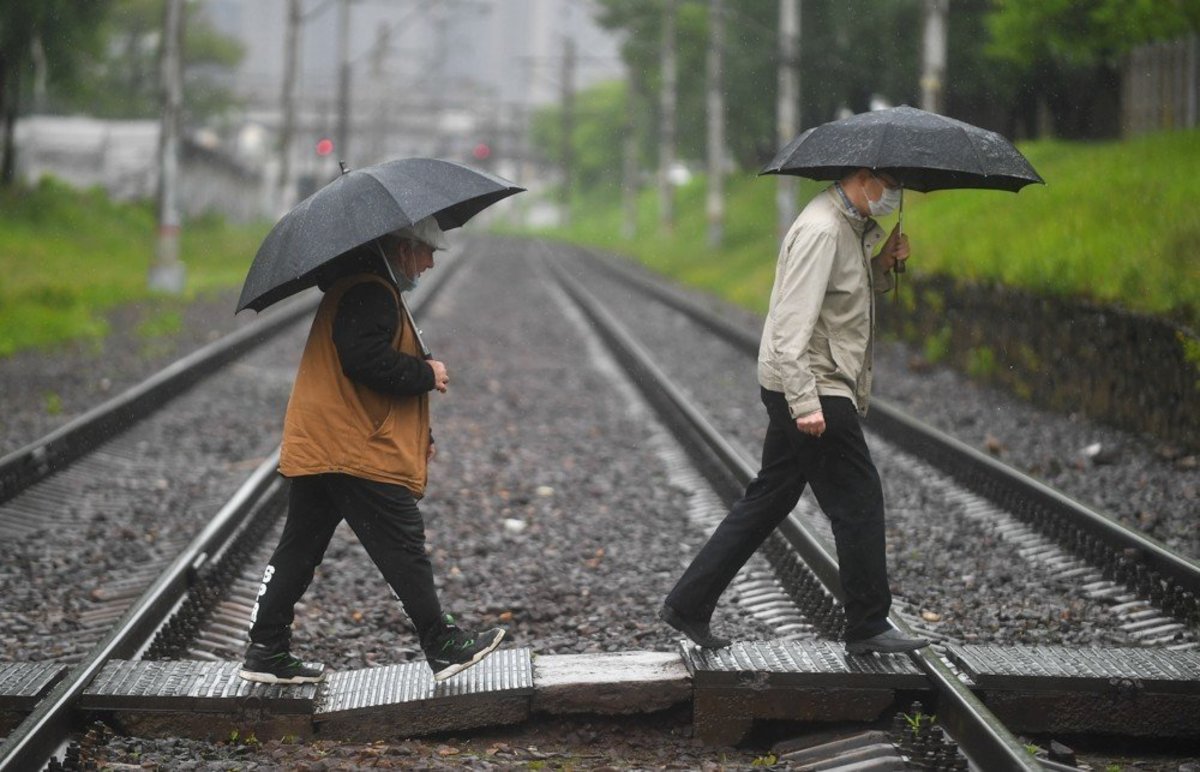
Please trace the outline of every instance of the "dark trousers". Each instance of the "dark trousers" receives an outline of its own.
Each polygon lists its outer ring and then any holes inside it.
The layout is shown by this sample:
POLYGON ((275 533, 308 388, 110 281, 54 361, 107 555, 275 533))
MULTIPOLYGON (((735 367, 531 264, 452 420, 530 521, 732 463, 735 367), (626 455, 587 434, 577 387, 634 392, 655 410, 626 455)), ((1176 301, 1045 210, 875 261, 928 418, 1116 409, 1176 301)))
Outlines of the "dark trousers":
POLYGON ((425 551, 424 523, 413 494, 403 486, 376 482, 342 474, 324 474, 292 478, 288 513, 281 537, 266 569, 251 620, 250 641, 273 647, 288 647, 295 606, 308 587, 338 524, 345 518, 412 621, 423 644, 442 627, 442 611, 433 580, 431 563, 425 551))
POLYGON ((883 494, 880 479, 869 453, 852 400, 841 397, 820 397, 827 428, 820 439, 800 432, 791 418, 784 394, 763 389, 760 395, 768 413, 769 423, 762 449, 761 469, 689 566, 666 599, 666 604, 685 619, 702 622, 709 620, 722 593, 751 555, 795 507, 806 485, 811 485, 818 503, 831 522, 839 564, 847 623, 845 634, 847 641, 870 637, 890 628, 886 620, 891 601, 886 568, 883 494))

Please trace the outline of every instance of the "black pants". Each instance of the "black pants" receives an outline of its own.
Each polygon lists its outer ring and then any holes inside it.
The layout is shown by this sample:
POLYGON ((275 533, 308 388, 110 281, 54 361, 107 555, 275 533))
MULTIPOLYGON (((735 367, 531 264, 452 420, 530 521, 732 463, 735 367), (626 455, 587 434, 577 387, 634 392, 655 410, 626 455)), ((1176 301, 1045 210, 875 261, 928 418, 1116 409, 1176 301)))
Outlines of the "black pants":
POLYGON ((431 563, 425 551, 424 523, 413 494, 402 486, 375 482, 343 474, 324 474, 292 478, 288 512, 282 535, 267 567, 251 619, 250 641, 275 648, 288 646, 295 605, 306 591, 335 531, 343 518, 347 521, 414 624, 423 644, 442 627, 442 612, 434 584, 431 563))
POLYGON ((890 628, 886 620, 891 601, 886 568, 883 494, 880 479, 869 453, 852 400, 841 397, 820 397, 827 428, 820 439, 800 432, 791 418, 784 394, 763 389, 761 395, 770 420, 762 448, 761 470, 688 567, 666 599, 667 605, 685 619, 702 622, 709 620, 722 593, 751 555, 795 507, 806 485, 811 485, 818 503, 831 522, 839 564, 847 623, 845 634, 847 641, 869 637, 890 628))

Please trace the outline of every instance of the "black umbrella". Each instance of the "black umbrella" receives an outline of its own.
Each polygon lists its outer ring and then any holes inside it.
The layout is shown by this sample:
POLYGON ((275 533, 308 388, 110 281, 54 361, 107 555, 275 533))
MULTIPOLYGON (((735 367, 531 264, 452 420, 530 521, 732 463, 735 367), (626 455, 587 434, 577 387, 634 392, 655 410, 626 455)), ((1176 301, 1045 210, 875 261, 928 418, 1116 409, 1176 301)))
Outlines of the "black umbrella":
MULTIPOLYGON (((783 148, 759 174, 790 174, 818 180, 839 180, 859 167, 884 172, 896 178, 904 187, 923 192, 944 189, 973 188, 1006 190, 1016 192, 1026 185, 1045 182, 1024 156, 1003 135, 943 116, 905 105, 897 107, 863 113, 808 129, 783 148)), ((903 201, 901 197, 899 224, 903 230, 903 201)), ((897 263, 896 273, 904 273, 904 263, 897 263)))
POLYGON ((351 171, 343 170, 343 174, 293 208, 278 221, 259 248, 244 283, 236 311, 251 308, 257 311, 316 283, 324 268, 337 258, 385 234, 413 224, 432 215, 444 231, 460 226, 493 203, 524 190, 507 180, 454 162, 428 158, 407 158, 351 171))
POLYGON ((943 116, 907 106, 863 113, 808 129, 783 148, 759 174, 792 174, 818 180, 838 180, 859 167, 888 173, 908 188, 923 192, 942 189, 980 188, 1016 191, 1028 184, 1044 182, 1025 157, 1000 134, 943 116))

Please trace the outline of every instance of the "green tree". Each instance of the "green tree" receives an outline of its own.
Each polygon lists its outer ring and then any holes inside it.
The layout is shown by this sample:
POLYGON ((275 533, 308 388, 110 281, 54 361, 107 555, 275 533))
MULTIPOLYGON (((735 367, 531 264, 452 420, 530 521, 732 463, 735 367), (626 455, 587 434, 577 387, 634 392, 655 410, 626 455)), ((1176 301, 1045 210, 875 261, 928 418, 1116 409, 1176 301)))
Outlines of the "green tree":
MULTIPOLYGON (((619 185, 621 170, 619 155, 625 124, 628 97, 624 83, 610 82, 594 86, 578 94, 575 101, 576 116, 572 140, 572 155, 575 166, 573 177, 580 190, 619 185)), ((555 165, 562 163, 562 113, 560 107, 547 107, 534 114, 531 129, 534 147, 544 148, 544 160, 555 165)))
POLYGON ((1164 40, 1200 30, 1200 0, 993 0, 985 22, 991 38, 986 53, 994 59, 1016 69, 1021 84, 1017 96, 1017 109, 1025 114, 1026 133, 1044 133, 1047 129, 1065 137, 1100 137, 1117 135, 1121 57, 1136 45, 1155 40, 1164 40), (1037 127, 1029 125, 1034 114, 1040 114, 1037 127))
MULTIPOLYGON (((920 0, 803 0, 800 47, 802 128, 836 118, 840 110, 865 111, 876 95, 896 104, 917 99, 917 58, 920 42, 920 0)), ((778 2, 728 3, 725 89, 729 150, 744 168, 757 168, 777 151, 775 120, 778 66, 778 2)), ((684 0, 678 10, 679 72, 689 74, 679 79, 678 121, 680 158, 704 158, 705 125, 704 72, 708 32, 707 3, 702 0, 684 0)), ((662 0, 597 0, 598 24, 623 36, 622 59, 652 96, 660 86, 659 55, 662 14, 662 0)), ((657 104, 652 99, 644 107, 647 127, 657 125, 657 104)))
POLYGON ((0 111, 3 117, 3 147, 0 162, 0 185, 11 186, 15 170, 14 125, 21 101, 33 78, 35 60, 44 62, 48 87, 69 82, 76 77, 88 56, 98 51, 102 41, 99 26, 110 6, 110 0, 6 0, 0 11, 0 111))
MULTIPOLYGON (((164 8, 163 0, 114 0, 113 8, 106 18, 104 26, 107 49, 94 58, 86 75, 54 93, 50 108, 62 111, 82 111, 104 118, 132 119, 157 117, 160 110, 159 54, 164 8)), ((245 55, 241 43, 219 33, 208 20, 202 1, 187 4, 183 47, 185 123, 201 123, 222 113, 236 103, 227 85, 232 71, 245 55)))

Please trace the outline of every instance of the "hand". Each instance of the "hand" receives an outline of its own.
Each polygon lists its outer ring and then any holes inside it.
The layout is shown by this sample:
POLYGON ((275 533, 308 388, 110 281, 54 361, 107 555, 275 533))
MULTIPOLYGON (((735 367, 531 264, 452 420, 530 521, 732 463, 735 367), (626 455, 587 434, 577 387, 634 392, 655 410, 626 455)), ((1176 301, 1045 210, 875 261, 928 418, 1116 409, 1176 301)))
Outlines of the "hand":
POLYGON ((427 463, 432 462, 435 457, 437 453, 435 443, 431 442, 428 447, 427 452, 427 463))
POLYGON ((825 431, 826 425, 822 410, 819 409, 816 411, 795 419, 796 427, 801 433, 813 436, 819 438, 825 431))
POLYGON ((899 222, 893 228, 880 251, 880 255, 883 261, 883 268, 885 272, 890 270, 897 269, 899 273, 904 271, 903 263, 910 256, 908 236, 899 232, 899 222))
POLYGON ((433 370, 435 381, 435 388, 442 393, 446 393, 449 381, 447 370, 445 366, 441 361, 431 359, 426 361, 433 370))

